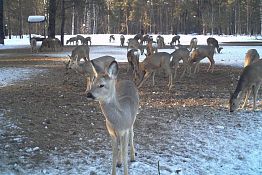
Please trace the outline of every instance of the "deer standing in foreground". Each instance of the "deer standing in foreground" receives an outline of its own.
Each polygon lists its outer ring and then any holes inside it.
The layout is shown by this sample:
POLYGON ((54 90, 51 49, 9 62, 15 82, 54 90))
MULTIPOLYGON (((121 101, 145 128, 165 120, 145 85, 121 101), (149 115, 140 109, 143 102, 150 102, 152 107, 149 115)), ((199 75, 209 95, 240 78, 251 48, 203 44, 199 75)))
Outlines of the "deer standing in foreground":
POLYGON ((229 106, 230 112, 232 112, 239 108, 240 101, 241 101, 244 94, 250 90, 252 90, 253 100, 253 110, 257 109, 256 108, 256 104, 257 94, 259 89, 262 82, 262 60, 259 60, 255 63, 257 64, 253 64, 246 66, 240 76, 236 89, 232 95, 231 96, 229 102, 229 106))
POLYGON ((138 88, 140 88, 144 82, 145 81, 149 78, 152 73, 153 75, 152 74, 153 79, 153 87, 155 83, 154 79, 156 71, 162 69, 169 75, 169 81, 168 86, 170 91, 173 86, 173 75, 172 70, 170 64, 171 55, 169 53, 163 52, 158 52, 154 54, 146 57, 139 67, 139 68, 140 69, 135 71, 140 73, 138 73, 139 80, 138 84, 138 88))
POLYGON ((134 136, 133 127, 138 111, 139 105, 139 95, 136 86, 133 82, 134 81, 126 80, 117 81, 118 69, 118 65, 116 61, 113 61, 106 70, 106 73, 101 73, 94 63, 92 64, 96 77, 90 91, 87 94, 87 98, 99 101, 100 106, 103 113, 106 119, 106 126, 112 140, 112 150, 113 154, 112 163, 112 175, 116 175, 116 165, 120 166, 123 159, 124 167, 124 175, 128 175, 128 151, 129 133, 130 135, 130 142, 131 152, 130 154, 131 158, 131 162, 135 161, 135 151, 133 139, 134 136))
POLYGON ((214 66, 215 62, 213 56, 214 58, 215 47, 213 46, 201 46, 191 52, 190 55, 191 58, 190 59, 189 63, 192 67, 193 63, 196 63, 195 70, 194 69, 194 74, 199 71, 199 64, 201 60, 207 57, 209 59, 210 63, 209 67, 207 71, 207 72, 211 70, 212 73, 214 69, 214 66))
MULTIPOLYGON (((245 69, 245 67, 254 63, 260 59, 260 57, 256 49, 249 49, 246 54, 245 56, 244 67, 245 69)), ((247 90, 244 102, 242 106, 243 109, 246 105, 248 99, 252 90, 251 88, 247 90)))

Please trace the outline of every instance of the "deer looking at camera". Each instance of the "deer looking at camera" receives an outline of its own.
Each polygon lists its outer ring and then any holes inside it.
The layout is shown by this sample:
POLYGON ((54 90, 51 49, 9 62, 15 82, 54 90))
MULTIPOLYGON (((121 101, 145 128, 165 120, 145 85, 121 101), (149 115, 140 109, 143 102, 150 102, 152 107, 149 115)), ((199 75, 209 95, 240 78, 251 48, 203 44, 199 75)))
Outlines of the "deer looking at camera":
POLYGON ((192 66, 195 62, 196 65, 195 66, 194 74, 199 71, 199 64, 201 60, 207 57, 209 59, 210 63, 209 67, 207 71, 208 73, 211 70, 212 73, 214 69, 214 66, 215 62, 213 56, 214 58, 215 47, 213 46, 201 46, 191 52, 190 55, 190 59, 189 63, 192 68, 192 66))
MULTIPOLYGON (((256 49, 249 49, 246 54, 245 57, 244 68, 258 61, 260 57, 256 49)), ((247 101, 251 93, 252 89, 253 88, 249 88, 246 92, 246 93, 243 105, 242 106, 243 109, 246 105, 247 103, 247 101)))
POLYGON ((158 52, 154 54, 147 56, 144 60, 139 66, 139 70, 136 70, 136 71, 138 75, 139 82, 138 83, 138 88, 140 88, 144 82, 145 81, 152 75, 153 79, 153 87, 155 83, 154 79, 156 71, 162 69, 169 75, 169 81, 168 86, 170 91, 173 86, 173 75, 170 63, 171 57, 172 56, 168 53, 164 52, 158 52))
MULTIPOLYGON (((262 82, 262 60, 260 59, 254 64, 249 65, 244 68, 242 74, 241 72, 240 78, 237 85, 236 89, 232 95, 231 96, 229 102, 229 107, 231 113, 237 109, 238 109, 240 103, 244 94, 251 90, 252 91, 253 99, 253 110, 257 109, 256 108, 256 104, 257 94, 259 89, 262 82)), ((245 101, 244 104, 245 106, 245 101)))
POLYGON ((90 99, 97 100, 106 119, 106 126, 112 140, 112 150, 113 154, 112 163, 112 175, 116 175, 116 166, 121 166, 123 160, 124 168, 124 175, 128 175, 128 150, 129 134, 130 136, 131 158, 131 162, 135 161, 135 152, 133 139, 134 137, 133 126, 138 112, 139 104, 139 95, 136 86, 133 81, 127 80, 117 80, 118 71, 118 65, 116 61, 113 61, 109 66, 104 73, 94 64, 92 64, 96 77, 90 90, 87 94, 87 98, 90 99))
POLYGON ((195 38, 192 38, 190 42, 190 46, 189 50, 192 51, 192 50, 197 48, 197 42, 198 42, 197 38, 193 37, 195 38))

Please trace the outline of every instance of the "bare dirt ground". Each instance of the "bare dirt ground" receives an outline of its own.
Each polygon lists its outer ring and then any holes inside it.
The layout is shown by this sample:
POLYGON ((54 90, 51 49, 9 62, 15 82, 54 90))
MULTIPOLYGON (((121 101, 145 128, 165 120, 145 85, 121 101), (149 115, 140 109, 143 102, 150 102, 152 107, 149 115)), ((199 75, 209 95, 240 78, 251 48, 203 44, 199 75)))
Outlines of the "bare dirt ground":
MULTIPOLYGON (((12 57, 0 62, 1 67, 32 67, 46 70, 28 80, 26 80, 0 89, 0 109, 6 119, 10 124, 0 125, 6 131, 1 136, 0 150, 1 160, 6 166, 0 166, 0 172, 11 172, 15 174, 25 174, 38 168, 51 166, 55 163, 49 158, 50 154, 59 154, 68 155, 72 152, 79 152, 83 149, 94 152, 89 159, 95 160, 102 157, 103 161, 109 161, 106 166, 105 174, 110 172, 111 161, 111 154, 104 154, 101 150, 111 150, 110 139, 106 130, 104 118, 97 102, 88 101, 84 96, 85 84, 85 79, 71 70, 67 72, 59 58, 39 57, 12 57)), ((229 90, 232 77, 237 78, 242 70, 233 67, 216 65, 213 73, 206 73, 207 64, 202 64, 199 73, 193 77, 187 77, 176 82, 174 88, 169 91, 167 87, 168 78, 157 72, 156 79, 156 85, 152 86, 151 78, 139 89, 140 95, 140 110, 134 127, 137 152, 137 159, 148 159, 148 164, 155 162, 152 154, 148 155, 146 151, 151 150, 156 155, 163 155, 168 160, 168 156, 187 157, 198 150, 186 150, 188 142, 184 144, 179 130, 190 126, 193 122, 196 128, 201 127, 203 122, 209 126, 223 126, 237 129, 243 127, 243 122, 232 121, 237 114, 229 114, 228 110, 229 90), (173 147, 180 151, 174 153, 173 147), (183 125, 187 121, 193 121, 190 123, 183 125)), ((69 172, 74 165, 69 157, 61 163, 69 168, 63 171, 57 166, 57 172, 69 172)), ((119 78, 130 78, 126 73, 126 63, 121 63, 119 78)), ((162 167, 164 172, 173 172, 179 174, 180 170, 169 170, 162 167)), ((203 139, 192 141, 192 144, 204 144, 203 139)), ((96 174, 96 169, 91 173, 96 174)), ((179 160, 187 162, 187 159, 179 160)), ((201 131, 206 131, 203 127, 201 131)), ((88 160, 84 164, 89 164, 88 160)))

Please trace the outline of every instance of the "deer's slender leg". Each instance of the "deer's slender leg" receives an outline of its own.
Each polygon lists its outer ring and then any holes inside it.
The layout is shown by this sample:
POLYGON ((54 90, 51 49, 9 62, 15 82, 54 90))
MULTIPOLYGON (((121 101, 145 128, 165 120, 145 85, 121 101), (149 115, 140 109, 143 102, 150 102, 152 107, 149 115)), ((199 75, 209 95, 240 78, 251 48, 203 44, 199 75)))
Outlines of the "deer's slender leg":
POLYGON ((131 158, 131 162, 134 162, 135 160, 135 151, 133 137, 134 139, 133 125, 130 130, 130 141, 131 153, 130 154, 131 158))

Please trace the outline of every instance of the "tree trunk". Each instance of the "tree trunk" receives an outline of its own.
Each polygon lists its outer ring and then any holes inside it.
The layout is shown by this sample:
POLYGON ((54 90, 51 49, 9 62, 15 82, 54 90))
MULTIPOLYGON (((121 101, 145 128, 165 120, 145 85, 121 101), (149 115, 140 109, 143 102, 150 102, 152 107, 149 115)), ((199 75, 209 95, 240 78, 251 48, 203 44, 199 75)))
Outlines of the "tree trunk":
POLYGON ((262 0, 260 3, 260 33, 262 36, 262 0))
POLYGON ((22 8, 22 4, 21 0, 19 0, 19 6, 20 14, 18 20, 19 18, 19 36, 21 40, 23 37, 23 21, 22 8))
POLYGON ((74 35, 74 30, 75 32, 74 28, 75 24, 74 26, 75 22, 75 4, 73 0, 73 4, 72 8, 73 6, 72 19, 72 24, 71 22, 72 29, 71 34, 74 35))
POLYGON ((5 38, 4 33, 4 29, 3 18, 4 20, 3 15, 3 9, 4 11, 3 6, 3 0, 0 0, 0 44, 4 44, 4 40, 5 38))
POLYGON ((49 0, 49 20, 48 33, 48 37, 51 38, 55 38, 55 27, 56 11, 56 0, 49 0))
POLYGON ((61 4, 62 2, 61 7, 62 5, 61 9, 62 7, 61 12, 61 19, 62 17, 61 22, 61 43, 63 47, 64 45, 64 33, 65 19, 65 3, 64 5, 65 1, 66 0, 62 0, 61 4))

